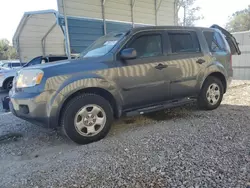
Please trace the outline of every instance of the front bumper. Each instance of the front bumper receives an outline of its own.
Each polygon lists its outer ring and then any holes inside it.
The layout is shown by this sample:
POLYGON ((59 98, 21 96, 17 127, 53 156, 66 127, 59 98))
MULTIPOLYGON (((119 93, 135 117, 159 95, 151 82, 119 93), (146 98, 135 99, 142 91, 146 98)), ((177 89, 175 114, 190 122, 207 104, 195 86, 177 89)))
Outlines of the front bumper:
POLYGON ((10 102, 9 107, 10 105, 10 111, 16 116, 20 118, 35 124, 43 126, 43 127, 52 128, 58 126, 53 122, 52 124, 52 120, 54 120, 54 117, 49 113, 48 112, 48 103, 49 99, 51 96, 51 92, 44 92, 40 93, 33 94, 23 93, 15 93, 17 94, 10 93, 10 102))

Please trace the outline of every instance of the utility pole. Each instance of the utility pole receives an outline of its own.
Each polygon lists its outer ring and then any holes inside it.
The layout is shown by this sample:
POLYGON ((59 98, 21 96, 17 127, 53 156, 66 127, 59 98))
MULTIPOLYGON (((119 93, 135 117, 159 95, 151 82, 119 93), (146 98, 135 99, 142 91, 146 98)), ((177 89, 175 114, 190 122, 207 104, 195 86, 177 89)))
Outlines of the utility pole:
POLYGON ((70 41, 69 36, 68 21, 66 11, 66 9, 65 0, 62 0, 63 5, 62 9, 63 7, 64 20, 65 24, 66 40, 66 48, 68 59, 71 59, 71 52, 70 41))
POLYGON ((186 26, 186 5, 184 5, 184 15, 183 22, 183 26, 186 26))

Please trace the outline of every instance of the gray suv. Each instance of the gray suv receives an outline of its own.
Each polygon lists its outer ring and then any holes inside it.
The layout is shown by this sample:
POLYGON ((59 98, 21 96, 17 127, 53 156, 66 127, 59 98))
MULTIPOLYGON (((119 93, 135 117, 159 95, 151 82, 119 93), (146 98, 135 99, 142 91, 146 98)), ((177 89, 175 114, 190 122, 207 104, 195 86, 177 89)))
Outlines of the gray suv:
POLYGON ((128 31, 119 33, 111 33, 100 38, 90 46, 76 59, 28 67, 21 70, 15 78, 13 87, 10 93, 10 107, 13 114, 23 119, 52 128, 61 127, 66 135, 77 144, 85 144, 99 140, 105 137, 109 131, 113 120, 125 116, 137 115, 174 107, 196 101, 200 108, 208 110, 216 109, 220 104, 232 78, 232 55, 240 53, 237 42, 231 34, 217 25, 214 25, 210 28, 182 27, 170 26, 134 28, 128 31))

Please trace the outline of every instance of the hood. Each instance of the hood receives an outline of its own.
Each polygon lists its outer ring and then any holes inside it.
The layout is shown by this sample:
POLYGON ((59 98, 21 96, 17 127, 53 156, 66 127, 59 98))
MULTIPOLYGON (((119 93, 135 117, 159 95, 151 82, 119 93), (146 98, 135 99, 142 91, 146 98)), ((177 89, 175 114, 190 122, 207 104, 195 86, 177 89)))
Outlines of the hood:
POLYGON ((50 75, 53 76, 69 74, 80 72, 90 71, 93 70, 97 70, 101 69, 108 68, 108 65, 104 63, 112 59, 113 55, 109 55, 105 56, 92 58, 76 59, 72 60, 66 60, 55 62, 38 65, 36 65, 29 67, 23 69, 39 69, 43 70, 46 75, 50 75))

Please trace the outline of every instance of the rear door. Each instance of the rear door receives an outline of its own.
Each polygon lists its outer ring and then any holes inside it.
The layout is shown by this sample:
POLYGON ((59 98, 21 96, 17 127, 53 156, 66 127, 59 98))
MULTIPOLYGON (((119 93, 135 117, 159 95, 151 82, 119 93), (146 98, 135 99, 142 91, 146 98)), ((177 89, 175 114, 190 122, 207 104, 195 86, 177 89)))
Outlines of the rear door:
POLYGON ((233 35, 231 34, 226 30, 219 26, 215 24, 210 27, 216 29, 220 30, 225 37, 227 41, 231 51, 232 56, 233 55, 240 55, 241 53, 240 49, 239 48, 238 43, 233 35))
POLYGON ((172 30, 167 32, 169 45, 170 47, 168 54, 168 59, 167 63, 168 67, 165 71, 165 80, 169 82, 170 86, 171 96, 172 99, 181 98, 185 97, 196 96, 198 89, 197 84, 198 86, 198 75, 200 71, 204 68, 206 63, 207 63, 203 53, 202 53, 198 37, 196 31, 192 30, 172 30))

